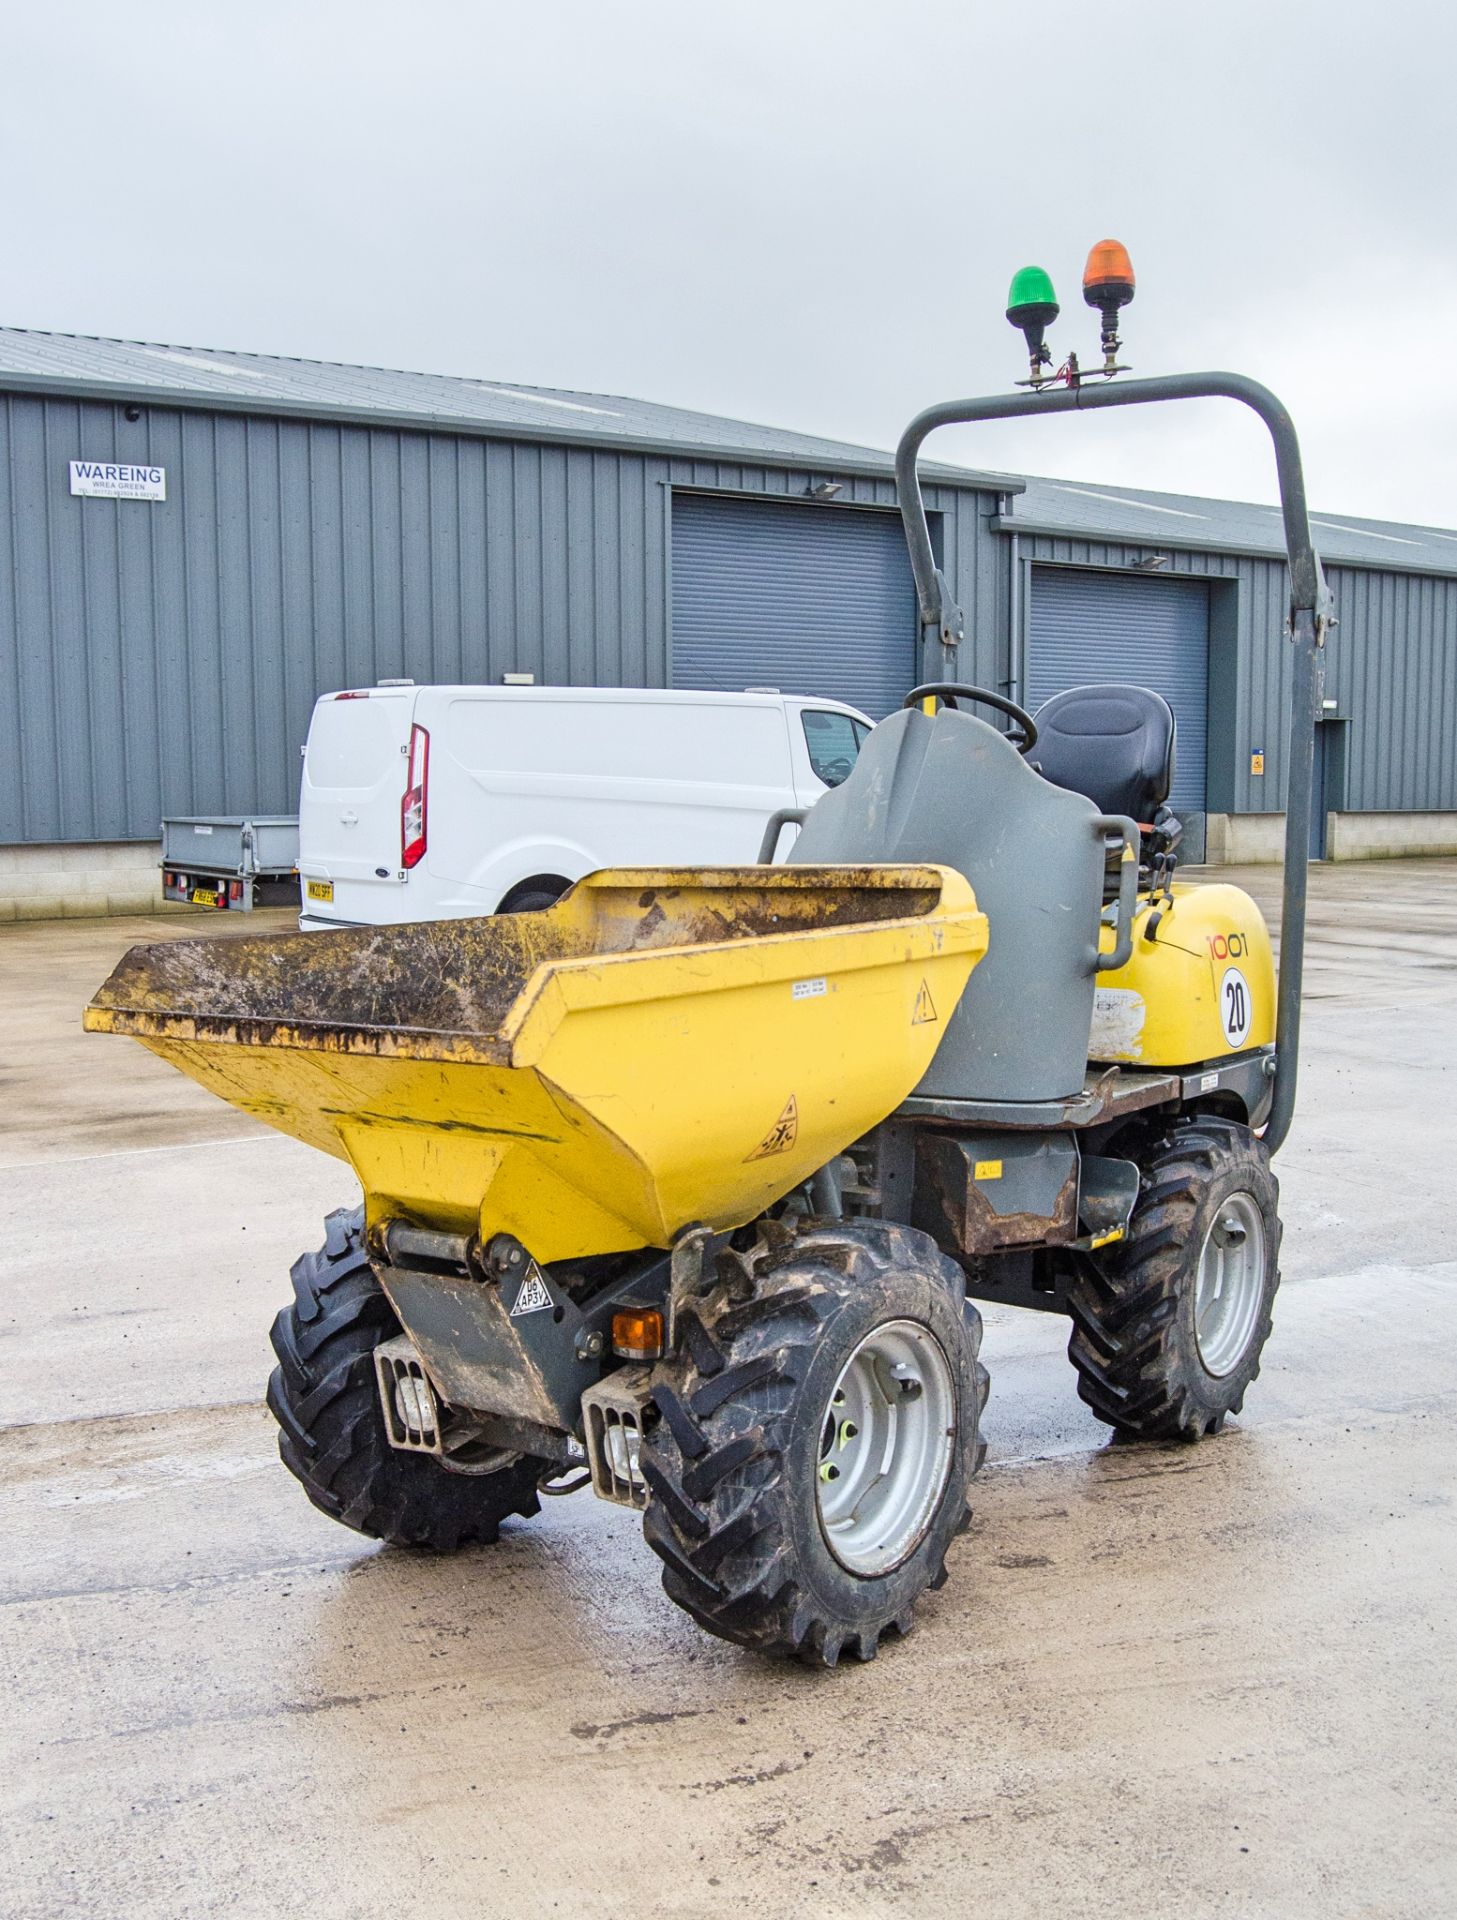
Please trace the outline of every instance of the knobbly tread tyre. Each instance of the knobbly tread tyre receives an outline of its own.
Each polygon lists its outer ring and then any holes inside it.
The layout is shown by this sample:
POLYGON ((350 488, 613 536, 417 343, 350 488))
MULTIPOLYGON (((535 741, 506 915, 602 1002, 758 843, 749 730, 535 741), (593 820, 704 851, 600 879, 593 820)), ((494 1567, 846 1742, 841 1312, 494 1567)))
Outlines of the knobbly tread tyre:
POLYGON ((1126 1438, 1195 1440, 1220 1430, 1227 1415, 1240 1413, 1246 1391, 1259 1373, 1261 1351, 1271 1329, 1281 1233, 1277 1180, 1262 1142, 1249 1129, 1234 1122, 1202 1116, 1177 1123, 1146 1141, 1137 1156, 1144 1180, 1125 1240, 1106 1256, 1080 1255, 1066 1298, 1072 1326, 1067 1353, 1078 1373, 1078 1394, 1098 1417, 1126 1438), (1199 1255, 1212 1213, 1237 1187, 1251 1191, 1259 1201, 1265 1224, 1266 1277, 1256 1321, 1240 1363, 1220 1379, 1204 1370, 1193 1331, 1193 1307, 1199 1255))
POLYGON ((946 1548, 968 1522, 967 1485, 985 1453, 979 1430, 988 1377, 978 1362, 981 1316, 965 1298, 964 1275, 924 1234, 885 1222, 810 1222, 792 1229, 778 1223, 749 1253, 723 1255, 714 1285, 679 1312, 677 1350, 656 1372, 653 1397, 658 1417, 644 1435, 642 1459, 649 1492, 643 1532, 662 1562, 666 1594, 709 1632, 757 1651, 777 1651, 833 1668, 843 1652, 873 1660, 885 1632, 909 1633, 915 1599, 946 1581, 946 1548), (917 1546, 900 1565, 874 1578, 856 1576, 834 1559, 820 1531, 813 1470, 825 1405, 846 1359, 871 1326, 907 1313, 931 1328, 949 1361, 958 1412, 957 1442, 942 1495, 917 1546))
POLYGON ((363 1248, 361 1211, 339 1210, 328 1217, 324 1246, 299 1258, 291 1270, 295 1301, 276 1316, 270 1336, 278 1362, 270 1378, 266 1402, 280 1425, 279 1454, 317 1508, 349 1528, 390 1543, 450 1551, 467 1544, 495 1542, 501 1519, 513 1514, 527 1519, 540 1510, 535 1487, 542 1463, 526 1458, 489 1475, 461 1475, 442 1468, 431 1457, 406 1454, 389 1445, 379 1404, 373 1355, 375 1347, 401 1331, 363 1248))

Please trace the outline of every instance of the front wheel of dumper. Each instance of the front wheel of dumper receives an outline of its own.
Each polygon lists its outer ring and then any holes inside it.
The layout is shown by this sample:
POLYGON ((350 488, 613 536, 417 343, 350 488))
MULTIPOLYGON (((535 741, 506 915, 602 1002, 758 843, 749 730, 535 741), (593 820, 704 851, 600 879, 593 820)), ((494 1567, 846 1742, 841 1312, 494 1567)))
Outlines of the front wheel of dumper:
POLYGON ((645 1536, 664 1563, 664 1591, 708 1631, 757 1651, 783 1651, 813 1664, 834 1666, 843 1652, 872 1660, 886 1631, 910 1632, 913 1605, 925 1590, 944 1583, 946 1550, 967 1519, 967 1488, 984 1451, 978 1427, 988 1379, 978 1362, 981 1318, 965 1300, 962 1273, 921 1233, 886 1223, 809 1224, 792 1235, 780 1224, 748 1251, 723 1255, 713 1287, 678 1313, 678 1352, 659 1369, 652 1396, 657 1418, 644 1436, 645 1536))
POLYGON ((271 1375, 266 1400, 280 1426, 279 1454, 317 1508, 355 1530, 386 1542, 444 1551, 497 1539, 500 1522, 510 1514, 528 1518, 540 1510, 535 1488, 545 1463, 519 1457, 494 1472, 462 1474, 442 1468, 431 1455, 399 1451, 389 1444, 379 1397, 373 1350, 402 1331, 364 1251, 362 1212, 341 1210, 328 1217, 324 1246, 298 1259, 291 1270, 295 1301, 277 1315, 270 1337, 279 1363, 271 1375))

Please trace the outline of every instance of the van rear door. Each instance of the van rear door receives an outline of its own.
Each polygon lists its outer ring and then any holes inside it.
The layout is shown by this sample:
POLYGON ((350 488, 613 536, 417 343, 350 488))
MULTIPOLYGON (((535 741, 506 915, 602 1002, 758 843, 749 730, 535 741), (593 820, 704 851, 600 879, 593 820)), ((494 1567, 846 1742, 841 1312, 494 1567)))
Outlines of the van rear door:
POLYGON ((304 921, 375 925, 406 919, 407 888, 402 884, 401 820, 416 689, 389 687, 324 695, 315 706, 305 753, 299 807, 301 904, 304 921))

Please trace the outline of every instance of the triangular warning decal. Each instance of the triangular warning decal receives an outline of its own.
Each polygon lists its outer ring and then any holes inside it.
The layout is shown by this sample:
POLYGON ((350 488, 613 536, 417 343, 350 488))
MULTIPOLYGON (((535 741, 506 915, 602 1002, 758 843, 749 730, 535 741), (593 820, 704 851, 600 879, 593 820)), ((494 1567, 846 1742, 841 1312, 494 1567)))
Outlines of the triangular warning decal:
POLYGON ((524 1279, 509 1317, 516 1317, 551 1308, 553 1304, 551 1296, 537 1267, 533 1263, 524 1279))
POLYGON ((797 1099, 791 1095, 771 1130, 761 1143, 746 1158, 746 1162, 773 1156, 787 1151, 793 1147, 797 1139, 798 1125, 797 1099))
POLYGON ((937 1023, 938 1017, 929 989, 928 981, 923 978, 916 998, 911 1024, 922 1024, 937 1023))

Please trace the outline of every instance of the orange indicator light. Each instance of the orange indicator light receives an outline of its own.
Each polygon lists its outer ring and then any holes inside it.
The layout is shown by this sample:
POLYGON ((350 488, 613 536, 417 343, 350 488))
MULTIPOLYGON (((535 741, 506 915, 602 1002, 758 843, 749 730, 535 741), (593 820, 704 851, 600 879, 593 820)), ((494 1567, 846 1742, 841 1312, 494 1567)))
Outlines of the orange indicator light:
POLYGON ((658 1309, 633 1309, 614 1312, 612 1323, 612 1350, 621 1357, 634 1360, 656 1359, 661 1355, 663 1344, 663 1315, 658 1309))

